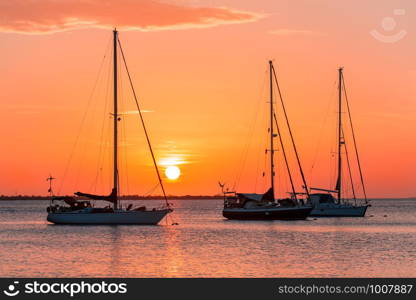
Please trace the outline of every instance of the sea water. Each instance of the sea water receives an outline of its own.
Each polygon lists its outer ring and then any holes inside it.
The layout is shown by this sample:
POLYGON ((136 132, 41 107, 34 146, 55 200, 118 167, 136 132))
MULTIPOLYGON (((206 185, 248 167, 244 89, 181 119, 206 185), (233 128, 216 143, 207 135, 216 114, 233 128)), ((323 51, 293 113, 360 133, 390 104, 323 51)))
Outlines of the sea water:
MULTIPOLYGON (((309 218, 303 221, 232 221, 222 218, 222 200, 172 200, 175 210, 167 220, 163 220, 159 226, 137 226, 133 225, 103 226, 54 225, 46 222, 46 209, 48 201, 31 200, 11 201, 0 201, 0 277, 7 277, 416 277, 416 199, 372 200, 365 218, 309 218), (180 225, 172 226, 175 221, 180 225)), ((158 206, 161 201, 144 201, 146 206, 158 206)), ((143 205, 143 201, 132 201, 136 205, 143 205)))

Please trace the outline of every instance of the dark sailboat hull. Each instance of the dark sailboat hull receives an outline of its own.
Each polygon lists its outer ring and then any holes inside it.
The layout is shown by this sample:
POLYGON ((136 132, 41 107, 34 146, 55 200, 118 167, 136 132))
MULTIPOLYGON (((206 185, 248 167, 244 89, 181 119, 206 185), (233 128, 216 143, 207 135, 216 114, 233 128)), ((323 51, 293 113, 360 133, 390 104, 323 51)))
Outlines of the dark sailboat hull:
POLYGON ((223 208, 223 216, 228 219, 233 220, 303 220, 307 218, 312 210, 312 207, 275 207, 271 208, 255 208, 251 209, 241 208, 223 208))

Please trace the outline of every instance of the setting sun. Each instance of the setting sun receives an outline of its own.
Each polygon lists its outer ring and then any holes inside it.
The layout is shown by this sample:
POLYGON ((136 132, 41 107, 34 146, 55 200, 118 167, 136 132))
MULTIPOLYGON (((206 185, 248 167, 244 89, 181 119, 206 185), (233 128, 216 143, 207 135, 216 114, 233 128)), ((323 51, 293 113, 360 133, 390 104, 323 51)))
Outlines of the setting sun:
POLYGON ((167 178, 171 180, 175 180, 175 179, 179 178, 180 174, 181 173, 179 168, 176 166, 168 166, 165 171, 165 174, 167 178))

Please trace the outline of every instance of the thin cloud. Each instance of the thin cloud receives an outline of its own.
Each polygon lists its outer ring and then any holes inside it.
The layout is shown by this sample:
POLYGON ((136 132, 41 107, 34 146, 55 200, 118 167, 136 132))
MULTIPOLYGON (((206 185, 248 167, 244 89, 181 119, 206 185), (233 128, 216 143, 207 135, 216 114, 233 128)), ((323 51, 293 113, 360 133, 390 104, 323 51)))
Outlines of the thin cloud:
POLYGON ((327 34, 325 33, 312 31, 310 30, 305 30, 287 29, 275 29, 277 30, 273 30, 269 31, 270 34, 282 36, 296 35, 315 36, 326 36, 327 34))
POLYGON ((24 0, 0 0, 0 31, 30 34, 43 34, 85 28, 110 28, 117 27, 124 30, 139 30, 143 31, 198 28, 212 27, 224 24, 246 23, 258 20, 262 15, 252 12, 240 11, 222 7, 202 7, 188 6, 172 3, 153 0, 24 0))

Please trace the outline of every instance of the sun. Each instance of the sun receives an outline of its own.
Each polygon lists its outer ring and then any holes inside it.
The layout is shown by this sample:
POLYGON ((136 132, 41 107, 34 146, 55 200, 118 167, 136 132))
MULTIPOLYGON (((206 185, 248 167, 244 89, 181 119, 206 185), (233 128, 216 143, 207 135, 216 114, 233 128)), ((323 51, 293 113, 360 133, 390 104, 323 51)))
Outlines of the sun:
POLYGON ((165 174, 168 179, 173 180, 177 180, 175 179, 179 178, 181 172, 179 168, 176 166, 168 166, 165 170, 165 174))

